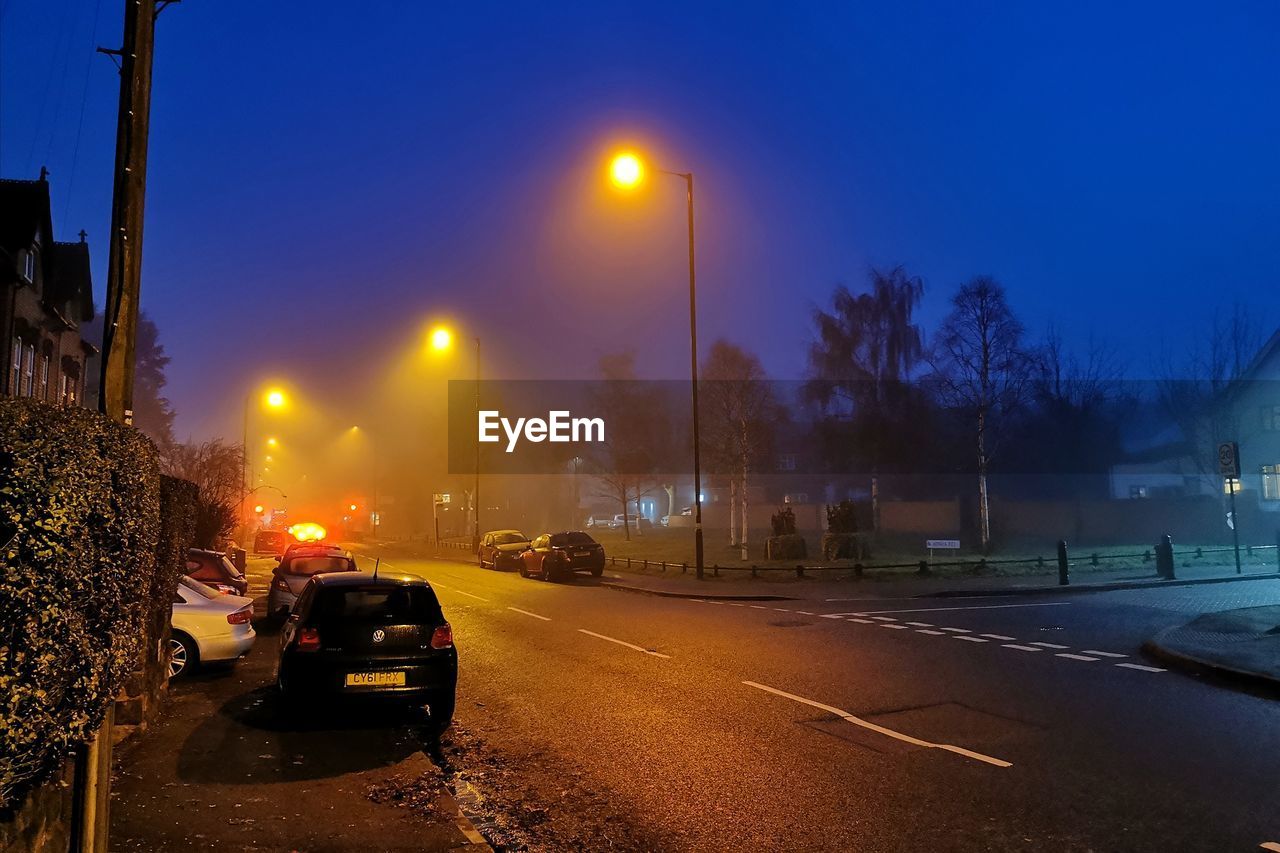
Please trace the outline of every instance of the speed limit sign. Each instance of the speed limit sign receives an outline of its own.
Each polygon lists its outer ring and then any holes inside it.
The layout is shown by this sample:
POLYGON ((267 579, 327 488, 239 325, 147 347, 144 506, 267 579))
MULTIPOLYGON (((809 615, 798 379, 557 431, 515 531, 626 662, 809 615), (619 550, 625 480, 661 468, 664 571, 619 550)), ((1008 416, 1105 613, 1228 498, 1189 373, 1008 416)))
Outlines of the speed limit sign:
POLYGON ((1218 461, 1221 475, 1228 478, 1238 478, 1240 471, 1239 449, 1236 442, 1223 442, 1218 447, 1218 461))

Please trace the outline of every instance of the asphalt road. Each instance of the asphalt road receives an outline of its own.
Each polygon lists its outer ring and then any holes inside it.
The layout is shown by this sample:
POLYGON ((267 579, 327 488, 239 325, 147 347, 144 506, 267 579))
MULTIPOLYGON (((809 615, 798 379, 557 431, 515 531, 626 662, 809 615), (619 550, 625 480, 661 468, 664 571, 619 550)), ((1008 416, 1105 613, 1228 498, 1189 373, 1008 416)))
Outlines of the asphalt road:
MULTIPOLYGON (((760 602, 673 599, 619 592, 588 578, 555 585, 457 563, 392 557, 382 564, 431 579, 453 626, 462 664, 456 726, 434 755, 482 831, 500 846, 531 849, 968 851, 973 850, 1253 850, 1280 839, 1280 725, 1276 697, 1165 669, 1138 650, 1153 632, 1197 612, 1236 605, 1242 596, 1280 600, 1280 582, 1042 597, 939 599, 873 597, 858 583, 797 585, 799 600, 760 602)), ((282 841, 297 830, 297 849, 383 849, 365 830, 381 813, 351 802, 419 748, 412 722, 378 720, 279 732, 252 710, 268 698, 274 637, 265 637, 234 677, 240 683, 192 681, 176 690, 183 730, 168 758, 155 748, 138 775, 176 778, 182 802, 251 793, 282 814, 270 837, 282 841), (251 783, 242 774, 263 769, 282 777, 251 783)), ((114 809, 135 827, 154 817, 156 781, 124 780, 114 809)), ((406 849, 440 849, 458 838, 444 826, 415 832, 398 811, 379 838, 398 839, 406 849)), ((256 833, 210 824, 199 837, 240 841, 256 833)), ((255 593, 265 592, 265 567, 250 569, 255 593)), ((133 833, 121 847, 143 849, 148 836, 133 833)))
POLYGON ((1242 585, 1056 596, 954 600, 869 598, 851 584, 847 595, 778 602, 719 602, 662 598, 618 592, 588 579, 554 585, 451 562, 390 558, 394 568, 423 574, 434 583, 455 630, 462 663, 458 720, 498 751, 527 761, 531 787, 545 791, 547 809, 573 812, 551 774, 569 774, 663 846, 691 849, 970 850, 1251 850, 1280 839, 1279 708, 1271 698, 1169 670, 1141 655, 1138 647, 1154 631, 1239 594, 1280 598, 1280 584, 1260 581, 1242 585))

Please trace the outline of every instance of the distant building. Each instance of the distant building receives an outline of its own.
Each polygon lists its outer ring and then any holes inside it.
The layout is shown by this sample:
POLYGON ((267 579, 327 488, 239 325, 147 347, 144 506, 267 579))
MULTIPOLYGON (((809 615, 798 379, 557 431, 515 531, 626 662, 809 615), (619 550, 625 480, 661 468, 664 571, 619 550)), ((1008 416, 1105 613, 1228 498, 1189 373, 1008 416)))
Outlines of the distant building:
POLYGON ((88 246, 82 230, 79 242, 55 242, 46 172, 37 180, 0 180, 0 396, 29 397, 65 405, 85 405, 85 383, 96 348, 82 339, 82 326, 95 318, 88 246))

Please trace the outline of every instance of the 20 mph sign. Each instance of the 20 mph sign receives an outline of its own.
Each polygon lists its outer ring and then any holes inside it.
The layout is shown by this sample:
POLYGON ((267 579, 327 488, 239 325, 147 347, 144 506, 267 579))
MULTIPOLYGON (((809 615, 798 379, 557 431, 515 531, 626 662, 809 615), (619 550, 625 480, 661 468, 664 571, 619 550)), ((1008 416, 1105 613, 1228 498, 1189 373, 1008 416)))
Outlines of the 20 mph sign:
POLYGON ((1239 478, 1240 465, 1238 445, 1234 442, 1224 442, 1218 446, 1218 461, 1221 475, 1228 478, 1239 478))

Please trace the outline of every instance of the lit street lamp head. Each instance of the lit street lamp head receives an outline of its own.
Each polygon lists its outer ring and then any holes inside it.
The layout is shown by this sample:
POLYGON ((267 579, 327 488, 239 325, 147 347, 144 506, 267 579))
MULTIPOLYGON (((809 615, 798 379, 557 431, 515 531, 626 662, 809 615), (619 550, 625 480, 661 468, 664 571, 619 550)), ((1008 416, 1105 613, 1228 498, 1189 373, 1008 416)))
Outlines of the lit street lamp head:
POLYGON ((431 348, 436 351, 446 351, 452 346, 453 333, 447 327, 436 327, 430 332, 429 341, 431 348))
POLYGON ((268 407, 274 409, 279 409, 284 407, 286 400, 284 393, 279 390, 270 390, 265 396, 265 402, 268 407))
POLYGON ((643 165, 638 157, 631 153, 623 153, 616 156, 612 161, 610 167, 610 178, 614 185, 623 189, 631 189, 635 187, 643 180, 644 174, 643 165))

